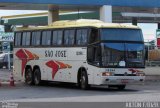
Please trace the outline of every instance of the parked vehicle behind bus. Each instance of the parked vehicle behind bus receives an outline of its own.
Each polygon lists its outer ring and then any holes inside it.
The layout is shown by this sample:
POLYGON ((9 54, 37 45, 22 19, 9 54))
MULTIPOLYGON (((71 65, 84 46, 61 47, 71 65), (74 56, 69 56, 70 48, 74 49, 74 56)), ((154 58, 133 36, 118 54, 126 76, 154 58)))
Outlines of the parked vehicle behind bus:
POLYGON ((108 24, 98 20, 88 20, 80 19, 82 20, 66 21, 57 21, 50 25, 45 27, 25 28, 20 28, 15 31, 14 66, 14 74, 18 75, 24 79, 26 83, 30 85, 32 84, 39 85, 43 81, 50 81, 67 82, 76 83, 83 89, 87 89, 91 85, 105 85, 109 87, 116 87, 119 89, 124 89, 127 84, 143 83, 145 76, 143 70, 145 66, 144 47, 143 35, 142 34, 141 29, 136 26, 129 26, 118 24, 108 24))
POLYGON ((13 54, 5 53, 1 53, 0 56, 0 68, 8 68, 9 64, 7 63, 9 63, 9 59, 10 59, 10 65, 12 68, 13 64, 13 54), (9 58, 9 57, 10 57, 11 58, 9 58))

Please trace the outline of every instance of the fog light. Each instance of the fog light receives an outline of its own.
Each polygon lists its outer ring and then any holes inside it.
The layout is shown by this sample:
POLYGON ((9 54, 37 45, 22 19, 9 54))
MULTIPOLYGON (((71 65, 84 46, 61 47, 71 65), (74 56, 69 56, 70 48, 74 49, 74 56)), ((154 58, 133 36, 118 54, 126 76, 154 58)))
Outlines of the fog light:
POLYGON ((109 79, 106 79, 106 81, 109 81, 109 79))
POLYGON ((104 72, 103 71, 102 76, 111 76, 113 74, 110 72, 104 72))
POLYGON ((143 81, 143 79, 140 79, 140 81, 143 81))
POLYGON ((136 76, 145 76, 145 73, 136 73, 136 76))

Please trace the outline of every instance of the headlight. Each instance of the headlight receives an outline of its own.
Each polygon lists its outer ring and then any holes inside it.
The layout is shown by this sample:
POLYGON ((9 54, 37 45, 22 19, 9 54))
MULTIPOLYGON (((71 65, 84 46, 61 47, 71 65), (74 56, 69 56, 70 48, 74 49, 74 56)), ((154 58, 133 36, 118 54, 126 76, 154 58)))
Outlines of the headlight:
POLYGON ((102 76, 112 76, 113 74, 114 73, 108 72, 102 72, 102 76))
POLYGON ((145 73, 138 73, 137 71, 136 76, 145 76, 145 73))

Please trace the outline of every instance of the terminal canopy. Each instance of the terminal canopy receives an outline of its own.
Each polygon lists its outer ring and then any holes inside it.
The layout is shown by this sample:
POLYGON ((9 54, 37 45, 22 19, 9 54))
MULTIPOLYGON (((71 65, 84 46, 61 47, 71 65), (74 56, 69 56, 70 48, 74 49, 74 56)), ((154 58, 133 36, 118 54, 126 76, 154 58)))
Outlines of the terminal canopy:
MULTIPOLYGON (((0 9, 22 10, 59 10, 63 11, 65 10, 74 12, 87 11, 93 11, 89 13, 86 14, 89 15, 85 18, 90 18, 90 16, 94 19, 99 19, 99 10, 101 6, 106 5, 111 5, 112 7, 112 16, 113 22, 124 23, 132 22, 132 20, 136 18, 137 21, 138 19, 138 23, 159 23, 160 21, 160 1, 158 0, 92 0, 92 3, 91 1, 81 0, 0 0, 0 9)), ((77 15, 75 12, 74 16, 76 17, 70 19, 73 19, 84 18, 83 16, 79 16, 80 14, 78 13, 77 15)), ((44 21, 48 18, 45 17, 45 18, 41 20, 45 20, 44 21)), ((69 14, 66 18, 70 17, 70 15, 69 14)), ((66 19, 64 18, 59 18, 62 19, 66 19)))

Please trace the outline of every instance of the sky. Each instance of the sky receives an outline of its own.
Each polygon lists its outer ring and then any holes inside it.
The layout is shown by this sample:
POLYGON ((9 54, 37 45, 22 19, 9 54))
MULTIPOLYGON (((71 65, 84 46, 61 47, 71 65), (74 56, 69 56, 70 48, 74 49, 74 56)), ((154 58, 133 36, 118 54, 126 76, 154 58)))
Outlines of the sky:
POLYGON ((148 23, 142 24, 143 23, 137 25, 142 29, 142 30, 144 37, 145 40, 148 41, 146 40, 151 40, 156 39, 156 32, 157 28, 158 28, 156 23, 150 23, 146 24, 148 23))
MULTIPOLYGON (((153 23, 152 25, 151 23, 145 24, 147 23, 143 24, 141 23, 137 25, 142 29, 142 30, 144 38, 146 41, 149 40, 157 39, 156 38, 156 34, 157 24, 153 23)), ((41 11, 29 10, 31 11, 27 10, 0 10, 0 17, 3 16, 13 15, 24 14, 34 13, 47 12, 45 11, 41 11)))

